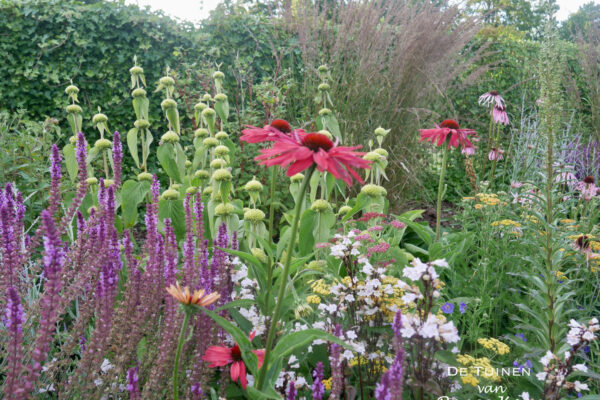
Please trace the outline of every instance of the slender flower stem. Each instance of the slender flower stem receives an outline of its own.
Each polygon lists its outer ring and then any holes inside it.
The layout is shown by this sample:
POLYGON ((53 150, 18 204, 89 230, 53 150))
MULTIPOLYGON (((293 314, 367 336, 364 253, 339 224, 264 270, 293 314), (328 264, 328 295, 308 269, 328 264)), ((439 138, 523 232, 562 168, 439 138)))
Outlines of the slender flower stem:
POLYGON ((447 164, 449 149, 448 147, 444 145, 444 150, 442 162, 442 168, 440 174, 438 189, 437 201, 436 216, 436 229, 435 242, 439 241, 441 222, 441 206, 444 188, 444 180, 447 164))
POLYGON ((178 376, 180 360, 181 355, 189 323, 191 312, 190 310, 185 310, 185 314, 179 337, 173 373, 173 399, 178 400, 179 393, 178 384, 178 376))
POLYGON ((284 268, 282 273, 275 307, 272 316, 270 324, 266 343, 264 361, 259 373, 257 388, 262 391, 265 380, 267 371, 269 367, 269 361, 279 318, 284 296, 285 288, 286 287, 291 263, 292 255, 297 235, 300 216, 304 197, 311 177, 315 169, 315 163, 309 169, 303 180, 295 205, 294 214, 291 230, 291 236, 284 262, 284 268))
MULTIPOLYGON (((268 239, 269 243, 272 243, 273 237, 274 213, 275 211, 274 201, 275 191, 275 183, 277 175, 277 169, 272 167, 271 171, 269 201, 270 199, 269 212, 269 220, 268 224, 269 234, 268 239)), ((267 267, 267 291, 268 295, 266 296, 267 300, 266 305, 266 314, 269 314, 269 301, 272 282, 272 278, 273 262, 269 256, 267 267)))

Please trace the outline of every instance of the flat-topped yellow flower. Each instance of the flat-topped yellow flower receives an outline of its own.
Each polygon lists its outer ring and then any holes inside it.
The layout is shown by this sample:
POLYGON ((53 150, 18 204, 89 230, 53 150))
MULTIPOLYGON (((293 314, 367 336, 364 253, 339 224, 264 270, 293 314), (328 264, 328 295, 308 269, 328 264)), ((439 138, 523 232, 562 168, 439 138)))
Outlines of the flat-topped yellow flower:
POLYGON ((220 294, 216 293, 205 294, 205 291, 202 289, 197 290, 192 293, 187 286, 182 289, 177 281, 175 285, 171 284, 167 289, 166 287, 167 292, 173 296, 176 300, 182 304, 187 305, 197 305, 203 307, 209 306, 215 302, 220 298, 220 294))

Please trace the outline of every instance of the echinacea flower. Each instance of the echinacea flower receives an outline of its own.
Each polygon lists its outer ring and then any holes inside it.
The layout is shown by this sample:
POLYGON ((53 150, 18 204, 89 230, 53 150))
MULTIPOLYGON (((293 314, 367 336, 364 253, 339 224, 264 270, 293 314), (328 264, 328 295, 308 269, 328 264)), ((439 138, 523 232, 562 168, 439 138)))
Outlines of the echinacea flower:
POLYGON ((474 146, 467 146, 462 148, 461 153, 466 156, 469 156, 474 155, 475 151, 475 150, 474 146))
POLYGON ((177 281, 175 285, 171 285, 166 289, 168 293, 176 299, 179 303, 186 305, 197 305, 203 307, 209 306, 215 302, 220 298, 220 294, 216 293, 205 294, 205 292, 202 288, 191 293, 188 287, 181 288, 177 281))
POLYGON ((473 145, 467 138, 468 135, 476 135, 475 131, 471 129, 461 129, 456 121, 447 119, 443 121, 439 126, 436 123, 436 128, 432 129, 420 129, 421 138, 420 138, 419 142, 426 141, 433 143, 437 146, 442 146, 448 137, 449 135, 448 148, 461 146, 462 147, 473 147, 473 145))
POLYGON ((586 176, 583 180, 577 184, 576 189, 582 193, 584 200, 588 201, 597 194, 597 188, 595 184, 595 180, 593 176, 586 176))
POLYGON ((297 130, 292 132, 290 137, 280 133, 275 140, 272 148, 260 150, 262 154, 254 159, 261 160, 260 164, 268 166, 280 165, 284 168, 289 166, 286 176, 290 177, 307 169, 315 164, 320 172, 328 171, 337 179, 341 179, 349 185, 352 185, 352 176, 361 183, 365 183, 353 168, 370 168, 370 162, 361 158, 364 153, 354 151, 362 146, 345 147, 339 146, 325 135, 320 133, 305 133, 297 130))
MULTIPOLYGON (((275 141, 280 138, 281 134, 285 134, 288 135, 292 133, 291 125, 286 121, 281 119, 277 119, 272 121, 269 125, 267 125, 262 128, 251 126, 247 126, 248 129, 242 130, 242 135, 239 140, 249 143, 258 143, 271 141, 275 141)), ((304 132, 301 128, 297 132, 304 132)))
POLYGON ((479 97, 478 103, 481 105, 485 106, 490 105, 493 103, 497 106, 504 107, 504 100, 500 94, 496 90, 492 90, 486 93, 485 93, 479 97))
POLYGON ((510 122, 508 116, 506 112, 506 107, 504 106, 495 105, 492 110, 492 117, 494 122, 499 124, 508 125, 509 125, 510 122))
POLYGON ((503 157, 504 151, 498 148, 492 148, 488 155, 488 159, 491 161, 495 161, 493 160, 499 161, 503 159, 503 157))
MULTIPOLYGON (((246 366, 242 358, 241 350, 237 342, 233 347, 217 346, 210 346, 206 351, 202 359, 212 363, 208 366, 211 368, 220 367, 231 364, 230 373, 231 378, 234 382, 239 380, 243 388, 246 389, 247 385, 247 375, 246 366)), ((258 357, 258 367, 262 367, 265 353, 265 349, 251 351, 258 357)), ((249 335, 250 340, 254 339, 255 333, 251 332, 249 335)))

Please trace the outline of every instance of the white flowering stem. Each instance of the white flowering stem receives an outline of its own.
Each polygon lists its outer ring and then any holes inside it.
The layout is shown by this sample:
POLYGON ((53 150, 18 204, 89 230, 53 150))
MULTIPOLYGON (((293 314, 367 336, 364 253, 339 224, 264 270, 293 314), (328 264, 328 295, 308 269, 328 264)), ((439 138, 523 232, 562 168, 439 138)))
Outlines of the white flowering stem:
POLYGON ((173 373, 173 399, 178 400, 179 393, 178 386, 178 374, 181 355, 183 346, 188 328, 191 311, 185 310, 185 314, 179 337, 174 366, 173 373))
POLYGON ((441 206, 444 188, 444 180, 447 164, 448 155, 449 151, 449 147, 444 144, 444 150, 443 154, 441 170, 439 179, 437 200, 436 215, 436 225, 435 242, 439 241, 441 222, 441 206))
POLYGON ((288 280, 293 251, 297 236, 301 210, 302 210, 303 200, 312 175, 315 169, 315 163, 309 169, 302 182, 296 201, 293 220, 291 227, 291 235, 284 261, 284 268, 281 275, 277 298, 275 308, 272 315, 269 327, 265 349, 265 354, 263 364, 260 370, 257 385, 258 390, 262 390, 264 385, 267 371, 269 367, 269 363, 278 322, 279 322, 280 313, 288 280))

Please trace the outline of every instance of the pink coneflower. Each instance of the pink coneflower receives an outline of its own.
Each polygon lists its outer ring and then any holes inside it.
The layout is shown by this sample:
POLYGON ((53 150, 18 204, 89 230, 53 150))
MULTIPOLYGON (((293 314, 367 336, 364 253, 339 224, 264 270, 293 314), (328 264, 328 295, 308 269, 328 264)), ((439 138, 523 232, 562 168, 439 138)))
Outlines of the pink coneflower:
MULTIPOLYGON (((247 126, 247 129, 242 130, 242 135, 239 140, 249 143, 258 143, 279 140, 281 133, 290 135, 293 131, 290 125, 287 121, 280 119, 276 119, 271 122, 270 125, 267 125, 262 128, 251 126, 247 126)), ((297 132, 305 132, 298 128, 297 132)))
POLYGON ((508 116, 506 112, 506 108, 505 106, 501 106, 495 105, 492 110, 492 117, 494 122, 500 124, 507 125, 511 124, 510 123, 508 116))
MULTIPOLYGON (((231 378, 234 382, 239 380, 243 388, 246 389, 247 385, 247 376, 246 367, 241 354, 241 350, 237 342, 233 347, 217 346, 210 346, 202 358, 205 361, 211 362, 209 368, 220 367, 231 364, 230 373, 231 378)), ((265 350, 251 350, 258 358, 258 368, 262 366, 264 360, 265 350)), ((254 339, 255 334, 252 331, 249 336, 250 340, 254 339)))
POLYGON ((562 184, 566 184, 570 186, 574 186, 577 185, 577 178, 573 173, 566 171, 567 172, 562 172, 558 174, 555 178, 555 183, 562 184))
POLYGON ((420 129, 421 137, 419 142, 426 141, 433 143, 437 146, 441 146, 450 135, 448 142, 448 148, 461 146, 462 147, 473 147, 473 145, 467 138, 468 135, 476 135, 475 131, 471 129, 461 129, 456 121, 452 120, 444 120, 438 127, 437 123, 435 129, 420 129))
POLYGON ((480 96, 478 102, 480 105, 487 106, 492 104, 493 102, 497 106, 504 107, 504 99, 499 95, 498 91, 494 90, 492 90, 480 96))
POLYGON ((353 177, 359 182, 364 183, 354 168, 361 168, 366 169, 370 168, 370 162, 361 158, 364 153, 353 151, 362 147, 360 146, 347 147, 338 145, 330 140, 326 135, 318 133, 306 133, 293 130, 291 138, 279 132, 272 148, 261 150, 262 155, 255 158, 263 165, 270 166, 279 165, 284 168, 290 166, 287 170, 287 176, 292 176, 305 170, 315 164, 320 172, 328 171, 337 179, 341 179, 350 186, 353 177))
POLYGON ((488 159, 491 161, 495 161, 493 160, 499 161, 503 159, 503 155, 504 151, 498 148, 492 148, 488 155, 488 159))
POLYGON ((594 178, 591 176, 586 176, 584 180, 578 183, 576 188, 581 192, 583 196, 585 201, 591 200, 597 193, 597 189, 594 178))

